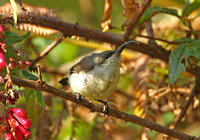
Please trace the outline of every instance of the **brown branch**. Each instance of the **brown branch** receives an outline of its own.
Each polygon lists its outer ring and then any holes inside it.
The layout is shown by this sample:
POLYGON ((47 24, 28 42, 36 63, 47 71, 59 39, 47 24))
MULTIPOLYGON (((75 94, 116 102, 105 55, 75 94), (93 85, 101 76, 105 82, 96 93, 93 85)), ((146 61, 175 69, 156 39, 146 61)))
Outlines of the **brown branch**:
MULTIPOLYGON (((77 25, 78 24, 72 24, 65 22, 64 22, 57 18, 37 15, 25 13, 26 12, 20 12, 18 15, 18 23, 27 23, 36 25, 57 30, 63 33, 65 37, 70 37, 73 35, 84 37, 87 39, 91 39, 106 42, 117 45, 122 45, 120 44, 124 41, 121 40, 121 35, 114 34, 106 32, 103 32, 89 28, 77 25)), ((168 60, 170 52, 165 50, 159 46, 156 47, 145 44, 141 42, 139 43, 141 44, 129 45, 129 49, 143 53, 148 55, 154 58, 157 58, 162 60, 166 62, 168 62, 168 60)), ((0 24, 13 24, 13 20, 12 15, 5 15, 4 13, 4 17, 0 19, 0 24)))
POLYGON ((29 67, 34 67, 32 66, 46 55, 55 47, 64 39, 64 37, 62 34, 58 39, 53 42, 53 43, 46 47, 46 49, 41 52, 39 56, 34 59, 31 63, 29 67))
POLYGON ((185 115, 189 107, 192 102, 195 95, 200 92, 199 86, 200 84, 200 80, 197 76, 195 83, 195 84, 191 93, 187 102, 186 103, 185 107, 183 108, 180 114, 175 120, 174 123, 169 127, 173 129, 176 128, 176 127, 185 115))
MULTIPOLYGON (((57 30, 63 33, 65 37, 70 37, 73 35, 84 37, 87 39, 91 39, 99 41, 107 42, 112 44, 119 45, 123 42, 121 39, 121 35, 114 34, 106 32, 102 32, 97 30, 81 26, 77 24, 72 24, 65 22, 64 22, 57 18, 45 16, 36 15, 27 13, 23 11, 18 14, 18 23, 27 23, 36 25, 57 30)), ((154 58, 155 58, 168 62, 170 51, 166 51, 166 50, 159 46, 156 47, 149 45, 140 42, 140 44, 129 45, 128 48, 134 51, 140 52, 148 55, 154 58)), ((13 18, 11 14, 3 14, 3 18, 0 18, 0 24, 13 24, 13 18)), ((192 69, 187 69, 187 71, 195 75, 200 77, 200 72, 199 74, 200 68, 196 67, 192 69)))
MULTIPOLYGON (((119 35, 114 34, 106 32, 103 32, 89 28, 77 25, 78 24, 72 24, 65 22, 62 21, 56 18, 31 14, 23 13, 25 12, 20 12, 18 15, 18 23, 27 23, 41 26, 57 30, 63 33, 66 37, 70 37, 73 35, 84 37, 88 39, 91 39, 106 42, 117 45, 121 45, 122 41, 121 40, 121 36, 119 35)), ((143 53, 148 55, 154 58, 157 58, 162 60, 168 63, 168 59, 170 52, 165 50, 164 49, 160 47, 156 47, 145 44, 141 42, 139 43, 141 44, 129 45, 129 49, 143 53)), ((0 24, 13 24, 13 19, 11 15, 4 15, 4 17, 0 19, 0 24)))
MULTIPOLYGON (((99 112, 103 113, 103 106, 101 105, 95 104, 92 102, 88 100, 84 99, 83 100, 82 102, 78 102, 75 95, 53 87, 49 85, 44 83, 43 85, 37 83, 39 82, 35 81, 34 81, 16 78, 17 77, 13 77, 11 78, 13 82, 13 83, 19 86, 20 87, 22 86, 49 93, 55 96, 57 96, 67 100, 69 100, 75 103, 83 106, 89 109, 93 112, 99 112)), ((129 122, 140 125, 159 132, 176 138, 183 139, 192 140, 196 139, 196 137, 185 134, 173 129, 170 129, 161 125, 157 124, 146 119, 143 119, 134 115, 132 115, 110 108, 108 115, 125 121, 125 122, 129 122)))
MULTIPOLYGON (((19 12, 18 15, 18 24, 23 23, 27 23, 36 25, 48 28, 54 29, 63 33, 65 37, 70 37, 74 35, 84 37, 87 39, 91 39, 101 41, 110 43, 118 45, 121 45, 120 35, 112 34, 107 32, 103 32, 93 29, 81 26, 80 26, 77 24, 71 24, 63 21, 57 18, 45 16, 38 15, 26 13, 24 12, 19 12)), ((0 19, 0 24, 13 24, 13 18, 12 14, 3 14, 3 18, 0 19)))
POLYGON ((140 10, 138 10, 128 26, 124 34, 123 39, 124 40, 128 40, 129 37, 132 32, 133 28, 134 29, 138 22, 140 18, 143 14, 144 12, 150 4, 152 0, 145 0, 143 6, 138 9, 140 10))

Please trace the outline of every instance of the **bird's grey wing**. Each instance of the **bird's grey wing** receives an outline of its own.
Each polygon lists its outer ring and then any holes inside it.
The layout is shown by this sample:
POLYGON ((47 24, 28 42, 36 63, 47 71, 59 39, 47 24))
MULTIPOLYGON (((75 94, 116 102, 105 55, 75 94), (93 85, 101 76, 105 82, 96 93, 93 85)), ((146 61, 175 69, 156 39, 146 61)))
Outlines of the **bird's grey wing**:
POLYGON ((81 71, 86 72, 91 71, 94 67, 94 63, 91 59, 91 56, 87 56, 85 57, 81 60, 81 61, 76 64, 71 68, 69 73, 68 73, 67 77, 60 80, 59 83, 63 85, 63 86, 68 85, 69 85, 68 81, 70 77, 70 75, 72 75, 74 73, 80 73, 81 71))
POLYGON ((70 74, 76 73, 80 73, 81 71, 86 72, 91 71, 94 67, 94 63, 91 59, 90 57, 92 56, 87 56, 85 57, 79 62, 73 66, 70 70, 70 74))

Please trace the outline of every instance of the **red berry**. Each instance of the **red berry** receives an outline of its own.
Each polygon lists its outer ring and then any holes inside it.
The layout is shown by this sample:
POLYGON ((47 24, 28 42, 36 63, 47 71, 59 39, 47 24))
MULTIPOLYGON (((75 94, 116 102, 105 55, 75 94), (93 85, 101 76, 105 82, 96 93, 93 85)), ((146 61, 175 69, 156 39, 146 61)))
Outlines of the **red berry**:
POLYGON ((14 60, 11 56, 9 59, 9 62, 13 62, 14 60))
POLYGON ((19 69, 24 69, 25 67, 25 61, 23 60, 19 60, 18 63, 18 65, 17 65, 19 69))
POLYGON ((30 65, 30 61, 26 61, 25 63, 27 66, 30 65))
POLYGON ((3 30, 6 31, 10 30, 9 29, 8 27, 3 26, 3 30))
POLYGON ((19 59, 18 64, 23 65, 24 63, 24 61, 23 60, 20 60, 19 59))
POLYGON ((2 50, 5 52, 7 52, 7 46, 4 42, 1 46, 2 50))
POLYGON ((8 66, 11 70, 12 69, 16 66, 15 63, 9 63, 8 66))

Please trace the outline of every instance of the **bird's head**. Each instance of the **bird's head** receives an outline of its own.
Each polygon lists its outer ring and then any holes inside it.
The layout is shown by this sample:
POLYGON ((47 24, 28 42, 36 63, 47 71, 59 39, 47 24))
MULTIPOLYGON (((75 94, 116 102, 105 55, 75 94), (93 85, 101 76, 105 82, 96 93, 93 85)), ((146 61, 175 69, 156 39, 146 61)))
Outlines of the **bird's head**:
POLYGON ((105 65, 112 66, 112 64, 115 65, 115 64, 119 64, 120 62, 121 54, 125 47, 130 44, 133 43, 139 43, 135 41, 129 41, 127 42, 126 42, 119 47, 118 49, 114 50, 102 51, 104 52, 98 53, 94 53, 90 56, 91 58, 91 59, 95 65, 99 65, 103 66, 105 65))

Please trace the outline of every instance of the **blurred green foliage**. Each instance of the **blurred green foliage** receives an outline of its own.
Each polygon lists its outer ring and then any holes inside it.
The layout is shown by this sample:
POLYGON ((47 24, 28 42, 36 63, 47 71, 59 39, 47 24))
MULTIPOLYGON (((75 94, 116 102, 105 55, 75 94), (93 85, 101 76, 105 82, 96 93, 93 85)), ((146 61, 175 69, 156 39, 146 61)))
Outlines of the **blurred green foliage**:
MULTIPOLYGON (((77 46, 63 42, 62 43, 56 46, 53 50, 48 53, 47 57, 45 57, 45 61, 51 66, 57 67, 64 63, 68 62, 76 58, 77 57, 77 53, 78 49, 77 46)), ((53 41, 51 40, 40 37, 35 37, 37 38, 33 38, 32 41, 33 45, 37 47, 39 52, 40 52, 46 48, 46 46, 50 45, 53 41)))
MULTIPOLYGON (((62 20, 71 23, 78 23, 82 26, 90 27, 101 30, 100 25, 102 21, 104 5, 104 0, 33 0, 23 0, 22 2, 37 6, 42 6, 48 8, 61 10, 58 13, 62 20), (80 5, 84 2, 84 6, 80 5)), ((100 120, 96 119, 89 122, 79 116, 81 114, 76 113, 76 126, 72 122, 69 110, 65 106, 65 102, 59 98, 53 98, 52 103, 50 107, 51 115, 49 116, 54 123, 58 124, 60 118, 63 126, 56 126, 61 127, 59 132, 56 136, 54 131, 52 135, 52 139, 56 139, 63 140, 70 139, 73 129, 75 132, 75 139, 82 140, 91 139, 94 132, 96 135, 96 140, 103 139, 104 122, 102 121, 106 118, 100 117, 100 120), (97 125, 102 129, 94 131, 93 130, 97 125)), ((53 69, 57 71, 62 64, 67 64, 85 53, 91 51, 91 49, 85 48, 80 48, 80 46, 74 45, 63 41, 62 43, 57 46, 41 60, 38 62, 47 70, 53 69)), ((16 44, 17 48, 21 49, 27 53, 29 59, 33 59, 57 38, 58 34, 44 37, 31 34, 29 40, 25 40, 20 44, 16 44)), ((35 124, 43 111, 45 107, 45 103, 42 97, 43 93, 29 89, 26 89, 26 98, 22 97, 19 105, 25 101, 28 114, 33 122, 35 124)), ((153 64, 147 64, 148 71, 149 73, 147 82, 141 85, 149 88, 143 93, 147 94, 148 89, 157 89, 161 78, 168 74, 168 69, 162 66, 160 61, 153 64)), ((113 120, 116 134, 120 134, 125 136, 128 135, 130 139, 134 139, 139 138, 143 130, 142 127, 135 124, 122 122, 118 120, 113 120), (131 132, 128 134, 125 132, 131 132)), ((118 86, 117 88, 125 92, 131 92, 136 99, 130 103, 125 101, 127 106, 126 112, 134 115, 133 107, 135 102, 137 102, 136 94, 133 89, 134 78, 133 80, 133 72, 127 72, 126 74, 122 75, 118 86)), ((117 34, 125 32, 121 29, 121 25, 127 20, 122 15, 122 7, 119 0, 113 2, 112 18, 112 25, 118 29, 110 31, 117 34)), ((162 37, 166 39, 176 40, 182 37, 185 34, 182 32, 180 33, 173 30, 160 30, 155 33, 158 37, 162 37)), ((186 0, 177 0, 161 1, 156 0, 151 4, 154 6, 167 7, 171 5, 180 9, 184 7, 186 0)), ((169 126, 174 119, 174 113, 167 111, 160 116, 152 115, 154 112, 147 109, 147 112, 153 116, 157 120, 163 119, 164 123, 161 125, 169 126)), ((43 80, 53 86, 60 88, 58 82, 63 75, 61 76, 54 75, 53 72, 50 74, 44 70, 43 76, 43 80)), ((177 86, 183 86, 192 81, 186 79, 189 78, 182 73, 179 78, 180 80, 177 86)), ((37 79, 36 73, 30 74, 26 70, 18 72, 28 79, 37 79)), ((148 136, 152 139, 159 139, 156 131, 148 131, 148 136)), ((177 11, 171 10, 171 12, 164 8, 156 8, 160 12, 167 12, 177 16, 177 11)), ((36 134, 37 127, 32 129, 33 139, 36 134)), ((156 18, 160 21, 164 16, 160 14, 156 18)), ((151 11, 148 18, 154 16, 157 11, 155 13, 151 11)), ((1 0, 0 5, 3 5, 8 0, 1 0)), ((165 84, 169 82, 169 79, 164 79, 165 84)), ((148 103, 153 100, 147 97, 148 103)), ((194 133, 195 135, 199 135, 199 131, 194 133)), ((84 110, 84 114, 90 112, 84 110)), ((178 71, 178 74, 174 73, 177 77, 180 71, 178 71)), ((178 56, 175 53, 176 61, 178 56)), ((175 68, 174 65, 168 67, 175 68)), ((179 41, 187 40, 185 38, 179 41)), ((163 45, 167 48, 167 44, 163 45)), ((7 50, 11 52, 11 54, 13 50, 7 50)), ((179 64, 182 62, 179 59, 179 64)), ((62 72, 67 74, 67 71, 62 72)), ((187 125, 185 123, 184 129, 187 125)), ((193 10, 189 10, 190 13, 193 10)))

